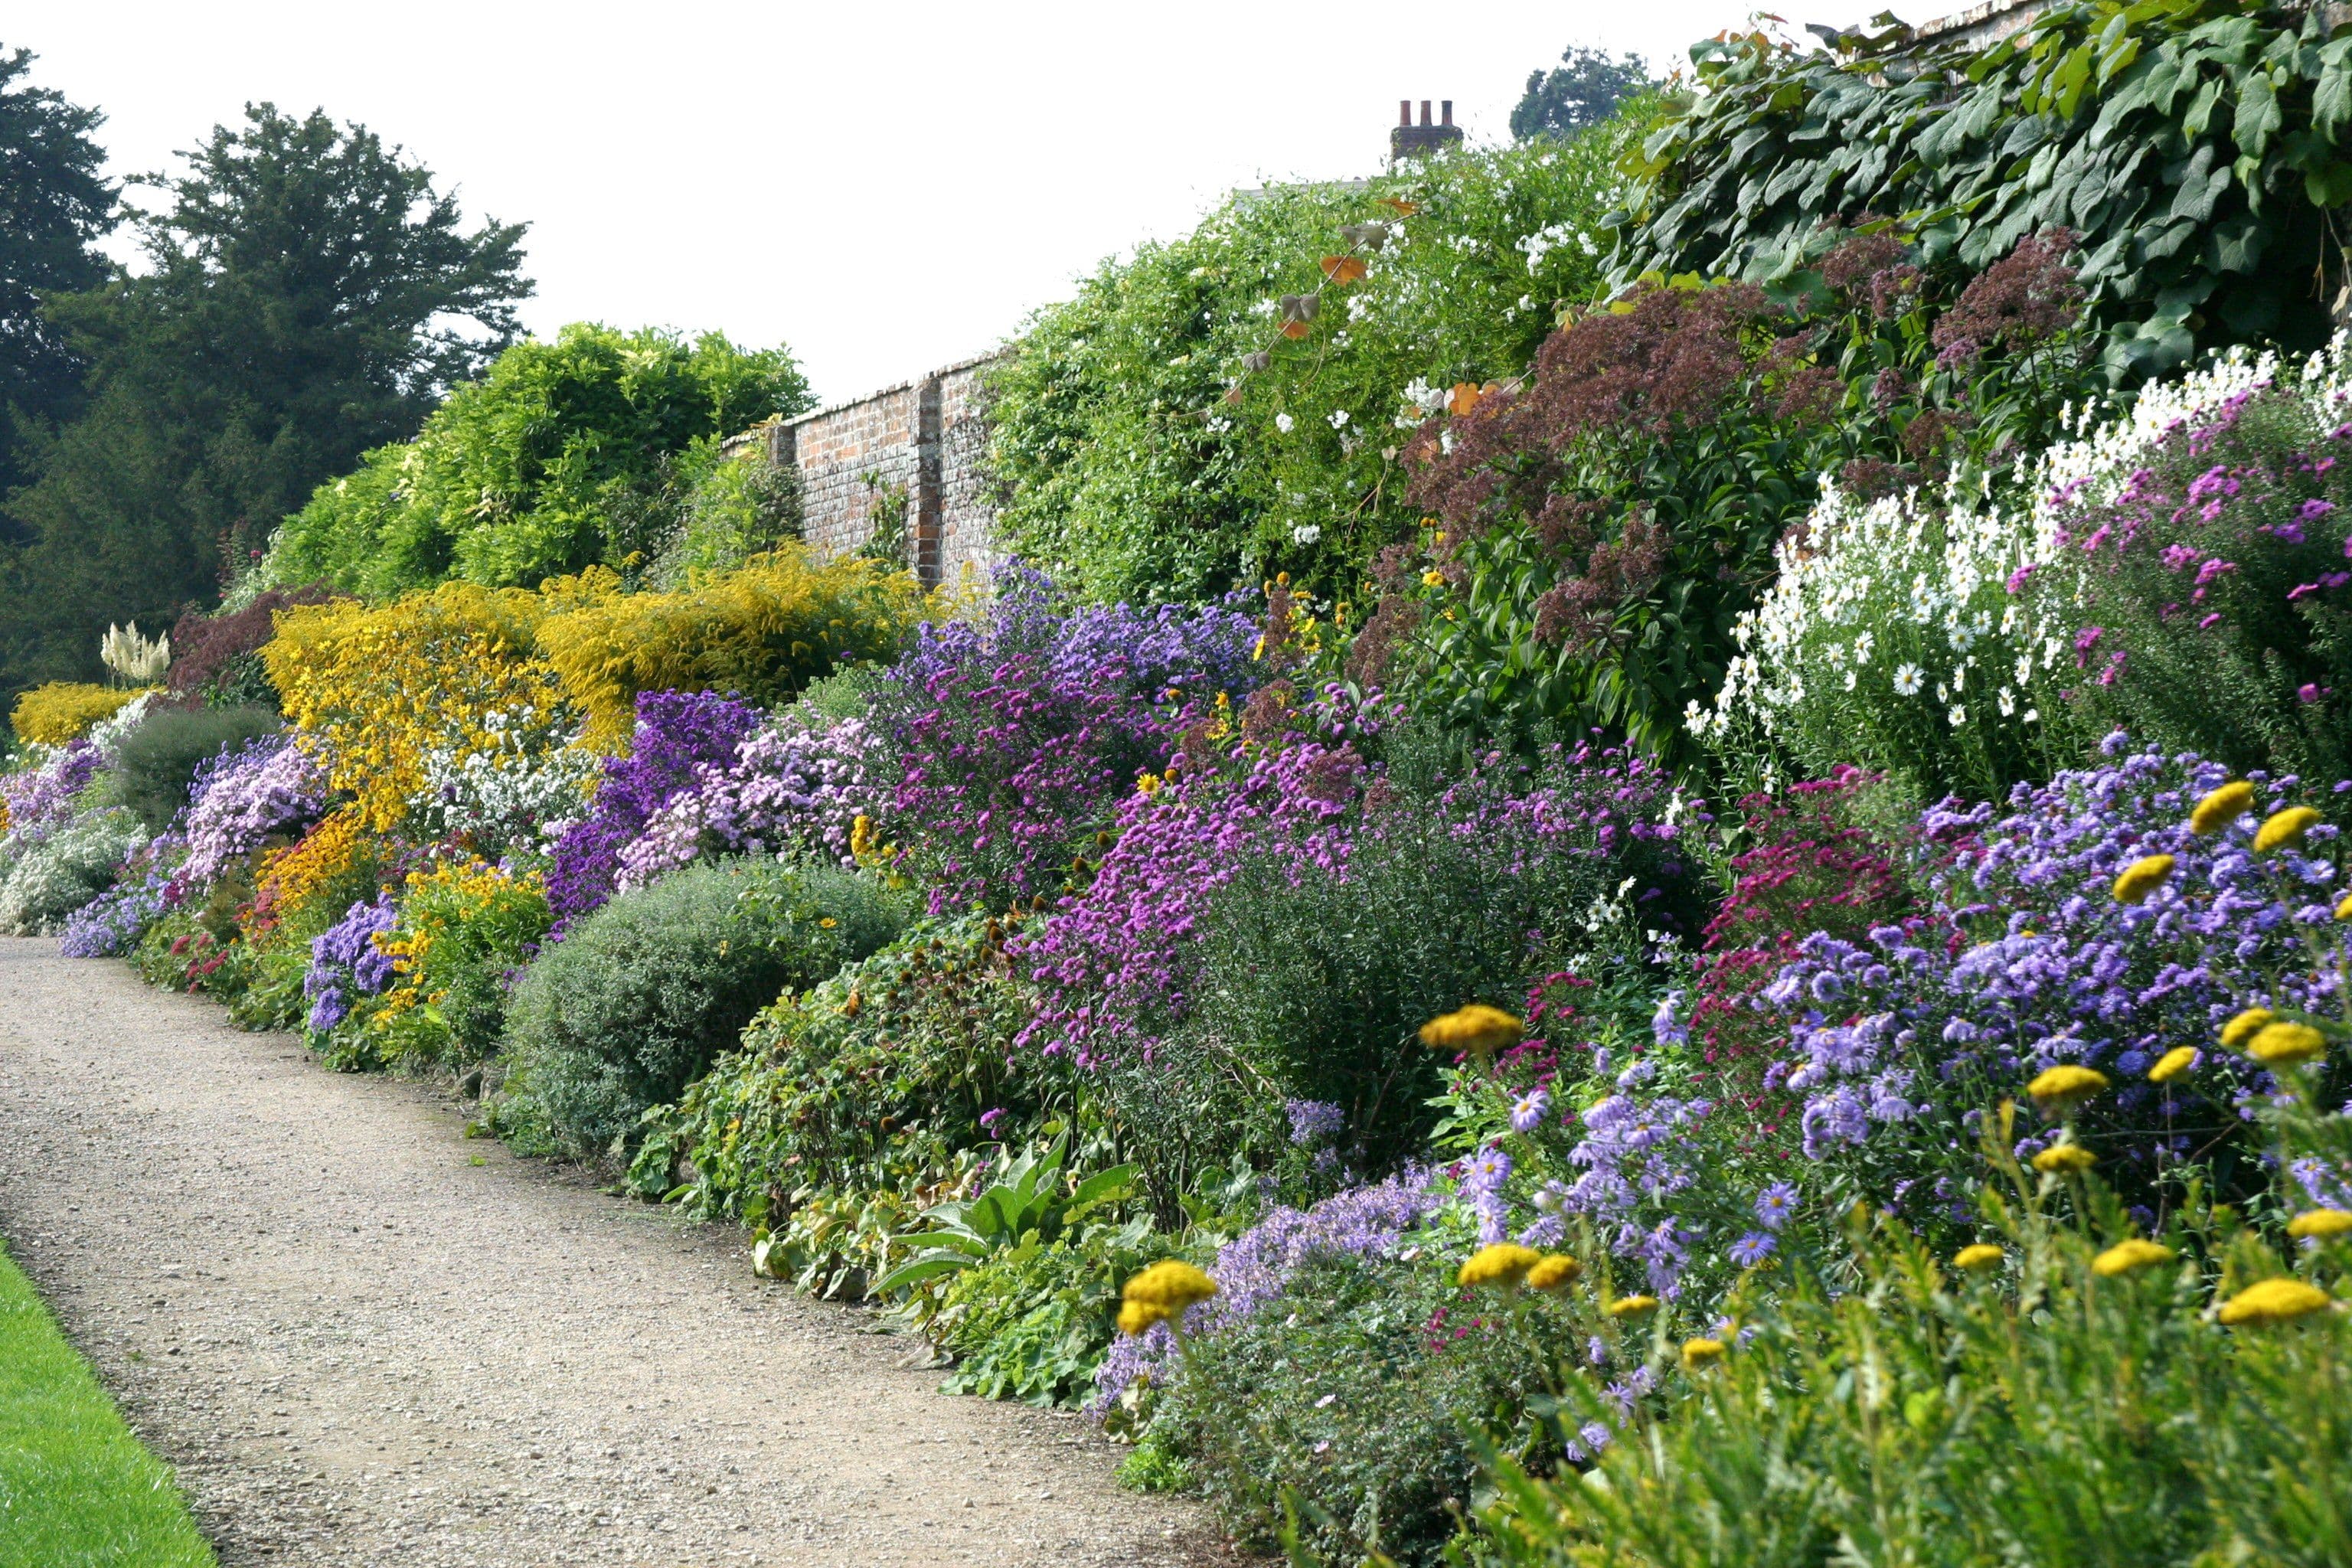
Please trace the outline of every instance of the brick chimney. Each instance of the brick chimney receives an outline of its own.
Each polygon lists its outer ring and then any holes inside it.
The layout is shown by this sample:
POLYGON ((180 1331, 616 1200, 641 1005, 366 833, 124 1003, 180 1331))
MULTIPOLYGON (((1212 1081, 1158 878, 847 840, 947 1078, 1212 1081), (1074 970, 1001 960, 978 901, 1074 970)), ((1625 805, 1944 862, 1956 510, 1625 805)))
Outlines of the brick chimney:
POLYGON ((1463 142, 1465 132, 1453 123, 1453 101, 1442 101, 1442 120, 1433 124, 1431 100, 1421 100, 1419 124, 1413 123, 1412 101, 1400 100, 1400 121, 1391 133, 1391 158, 1397 160, 1425 154, 1463 142))

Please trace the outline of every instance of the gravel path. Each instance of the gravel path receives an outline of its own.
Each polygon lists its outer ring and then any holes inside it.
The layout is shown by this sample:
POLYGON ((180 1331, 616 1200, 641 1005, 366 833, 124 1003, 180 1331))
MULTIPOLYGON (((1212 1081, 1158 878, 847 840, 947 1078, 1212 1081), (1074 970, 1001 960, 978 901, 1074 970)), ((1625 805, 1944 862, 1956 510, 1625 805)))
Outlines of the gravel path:
POLYGON ((654 1564, 1179 1564, 1220 1556, 1196 1510, 1116 1489, 1112 1451, 1082 1419, 939 1394, 915 1341, 876 1333, 870 1314, 814 1303, 751 1277, 734 1234, 597 1193, 575 1178, 462 1136, 460 1116, 422 1086, 324 1071, 291 1037, 239 1033, 208 1001, 151 991, 119 963, 60 959, 47 942, 0 938, 0 1231, 145 1438, 178 1472, 225 1563, 459 1565, 654 1564))

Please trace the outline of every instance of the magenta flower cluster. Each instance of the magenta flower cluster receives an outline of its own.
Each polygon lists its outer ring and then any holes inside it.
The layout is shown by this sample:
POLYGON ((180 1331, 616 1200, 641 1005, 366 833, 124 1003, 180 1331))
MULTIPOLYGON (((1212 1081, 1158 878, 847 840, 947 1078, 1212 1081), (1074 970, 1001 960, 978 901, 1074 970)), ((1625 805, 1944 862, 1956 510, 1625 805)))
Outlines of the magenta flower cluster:
POLYGON ((930 886, 933 913, 971 906, 996 909, 1061 890, 1077 857, 1145 773, 1160 767, 1176 735, 1211 712, 1220 694, 1239 704, 1263 679, 1263 667, 1252 661, 1255 626, 1236 608, 1070 606, 1043 576, 1018 566, 1002 571, 985 618, 924 626, 912 651, 887 673, 874 702, 875 734, 896 784, 886 805, 895 830, 930 886))

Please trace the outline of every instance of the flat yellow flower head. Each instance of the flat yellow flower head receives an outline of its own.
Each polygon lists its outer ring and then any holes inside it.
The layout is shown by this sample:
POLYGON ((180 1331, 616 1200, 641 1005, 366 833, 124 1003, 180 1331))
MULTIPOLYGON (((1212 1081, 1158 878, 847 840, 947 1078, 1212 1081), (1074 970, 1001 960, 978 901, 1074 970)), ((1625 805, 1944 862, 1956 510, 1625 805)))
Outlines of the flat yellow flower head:
POLYGON ((1580 1276, 1580 1265, 1575 1258, 1560 1254, 1549 1254, 1541 1258, 1527 1273, 1525 1282, 1529 1289, 1545 1291, 1564 1290, 1580 1276))
POLYGON ((2223 1026, 2219 1037, 2221 1045, 2226 1048, 2235 1049, 2244 1046, 2254 1035, 2275 1020, 2276 1015, 2269 1008, 2256 1007, 2244 1010, 2235 1016, 2223 1026))
POLYGON ((1130 1337, 1139 1337, 1154 1324, 1163 1320, 1168 1315, 1156 1307, 1140 1301, 1130 1301, 1123 1304, 1118 1315, 1118 1326, 1120 1332, 1130 1337))
POLYGON ((2000 1267, 2005 1255, 2002 1248, 1993 1244, 1979 1243, 1963 1247, 1955 1256, 1953 1261, 1957 1268, 1971 1273, 1985 1272, 2000 1267))
POLYGON ((2306 1212, 2294 1217, 2287 1226, 2287 1235, 2295 1239, 2330 1239, 2352 1232, 2352 1211, 2334 1208, 2321 1208, 2306 1212))
POLYGON ((1658 1299, 1646 1295, 1633 1295, 1621 1298, 1610 1303, 1607 1310, 1612 1316, 1623 1320, 1628 1320, 1646 1314, 1656 1310, 1659 1305, 1658 1299))
POLYGON ((1217 1289, 1213 1281, 1195 1266, 1175 1259, 1166 1259, 1152 1265, 1129 1279, 1123 1291, 1123 1301, 1129 1305, 1140 1304, 1159 1310, 1164 1317, 1178 1317, 1193 1303, 1214 1296, 1217 1289))
POLYGON ((2334 908, 2334 918, 2339 921, 2352 921, 2352 894, 2347 894, 2334 908))
POLYGON ((2091 1151, 2078 1144, 2065 1143, 2053 1146, 2039 1152, 2032 1157, 2032 1163, 2036 1170, 2048 1174, 2080 1174, 2088 1171, 2096 1162, 2096 1157, 2091 1151))
POLYGON ((2115 1278, 2146 1268, 2169 1261, 2175 1255, 2171 1248, 2146 1239, 2133 1239, 2120 1243, 2099 1253, 2093 1261, 2094 1272, 2103 1278, 2115 1278))
POLYGON ((2275 1067, 2312 1061, 2321 1057, 2325 1050, 2325 1037, 2316 1029, 2305 1025, 2285 1022, 2268 1024, 2255 1034, 2247 1047, 2250 1056, 2265 1067, 2275 1067))
POLYGON ((2168 1083, 2187 1074, 2197 1066, 2200 1053, 2194 1047, 2183 1046, 2169 1050, 2150 1068, 2147 1076, 2150 1081, 2160 1084, 2168 1083))
POLYGON ((1457 1283, 1464 1287, 1493 1285, 1516 1288, 1542 1259, 1542 1255, 1530 1248, 1513 1243, 1497 1243, 1483 1247, 1462 1264, 1457 1276, 1457 1283))
POLYGON ((2136 904, 2143 902, 2170 874, 2176 864, 2175 857, 2159 853, 2136 860, 2119 874, 2113 886, 2113 897, 2118 903, 2136 904))
POLYGON ((1682 1365, 1686 1372, 1695 1372, 1721 1361, 1726 1353, 1726 1345, 1721 1342, 1711 1338, 1695 1337, 1685 1342, 1681 1350, 1682 1365))
POLYGON ((1423 1045, 1432 1049, 1466 1053, 1483 1061, 1497 1051, 1519 1043, 1525 1029, 1520 1018, 1486 1004, 1472 1004, 1427 1023, 1418 1033, 1423 1045))
POLYGON ((2192 811, 2189 820, 2191 831, 2200 836, 2209 836, 2229 826, 2251 808, 2255 797, 2254 787, 2250 781, 2239 780, 2225 784, 2209 793, 2201 798, 2192 811))
POLYGON ((2258 853, 2298 846, 2311 828, 2322 821, 2319 812, 2307 806, 2294 806, 2274 813, 2264 821, 2256 833, 2252 846, 2258 853))
POLYGON ((2242 1290, 2219 1309, 2219 1321, 2226 1325, 2272 1326, 2287 1322, 2328 1307, 2332 1300, 2319 1289, 2301 1280, 2273 1277, 2242 1290))
POLYGON ((2109 1087, 2110 1079, 2102 1072, 2076 1064, 2060 1064, 2047 1068, 2034 1078, 2028 1086, 2028 1094, 2044 1109, 2074 1105, 2109 1087))

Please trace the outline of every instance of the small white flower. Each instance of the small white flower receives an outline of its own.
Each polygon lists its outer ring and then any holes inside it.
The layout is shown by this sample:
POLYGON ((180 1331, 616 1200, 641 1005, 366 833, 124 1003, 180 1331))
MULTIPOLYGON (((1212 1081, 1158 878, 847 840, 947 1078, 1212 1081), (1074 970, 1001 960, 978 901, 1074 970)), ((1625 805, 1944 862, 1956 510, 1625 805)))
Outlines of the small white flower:
POLYGON ((1923 681, 1923 672, 1916 664, 1906 663, 1899 668, 1895 676, 1894 684, 1897 694, 1906 697, 1916 695, 1921 689, 1923 681))
POLYGON ((1853 669, 1849 669, 1844 673, 1843 682, 1844 689, 1851 692, 1856 689, 1858 676, 1858 672, 1853 669))
POLYGON ((1998 702, 2000 711, 2003 717, 2012 716, 2016 710, 2012 689, 2007 686, 2002 686, 1998 692, 1998 702))
POLYGON ((2022 716, 2024 721, 2030 723, 2038 722, 2040 718, 2038 709, 2028 709, 2022 716))
POLYGON ((1957 728, 1965 724, 1967 717, 1965 707, 1955 703, 1948 710, 1948 718, 1952 727, 1957 728))
POLYGON ((1286 435, 1293 430, 1295 422, 1291 416, 1286 413, 1278 413, 1276 417, 1275 423, 1278 431, 1286 435))
POLYGON ((1318 541, 1322 531, 1319 524, 1303 523, 1295 526, 1290 533, 1294 543, 1302 546, 1313 544, 1318 541))
POLYGON ((1328 416, 1328 422, 1335 430, 1344 428, 1349 422, 1350 416, 1345 408, 1333 410, 1328 416))

